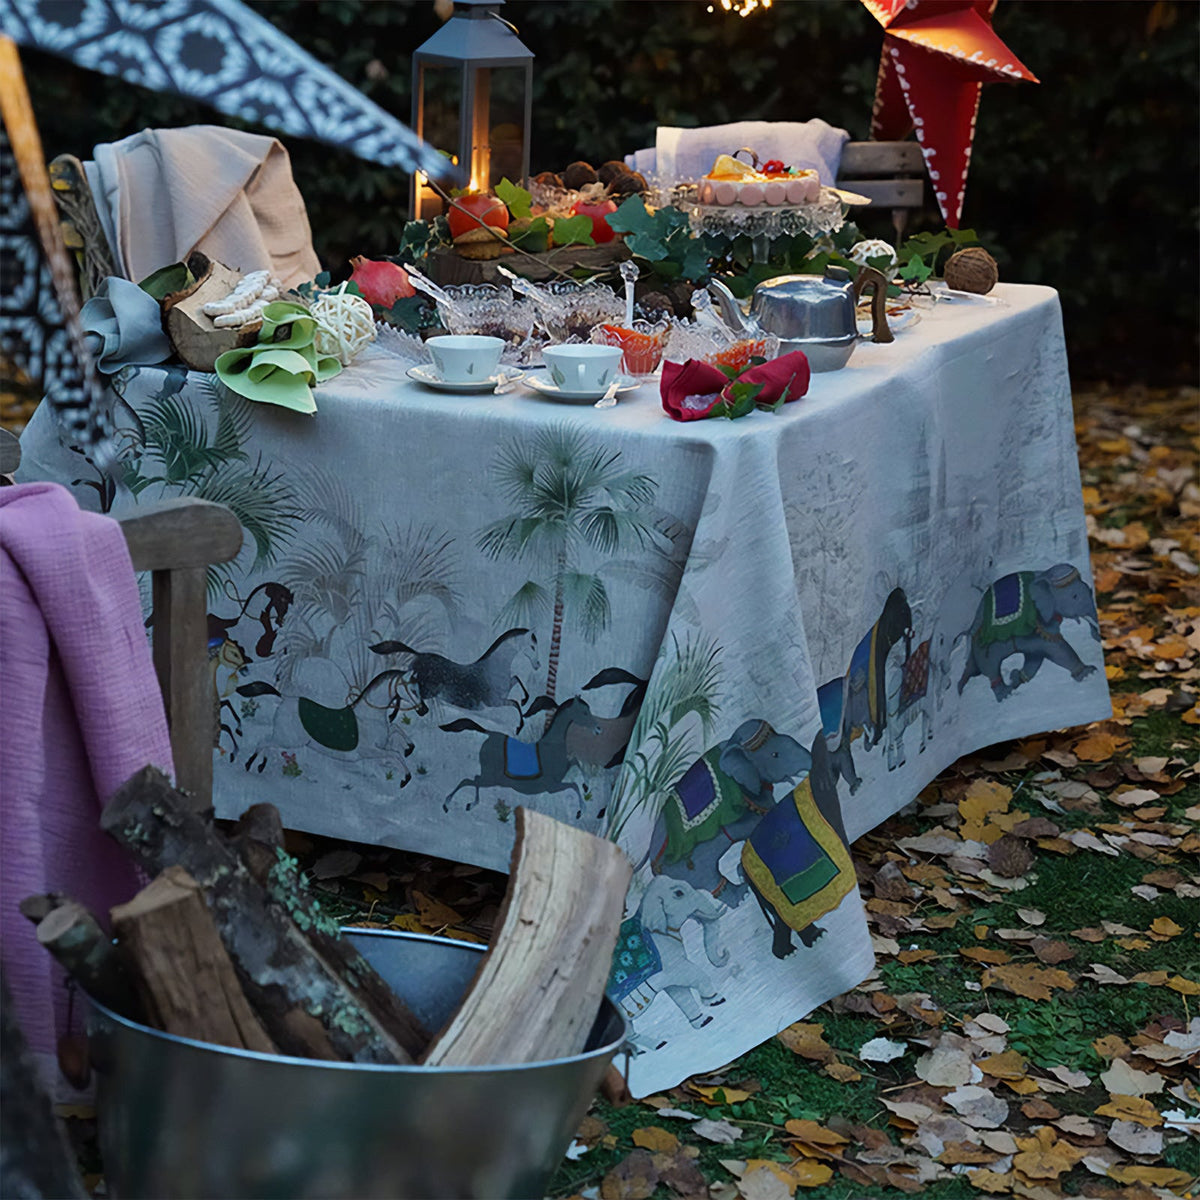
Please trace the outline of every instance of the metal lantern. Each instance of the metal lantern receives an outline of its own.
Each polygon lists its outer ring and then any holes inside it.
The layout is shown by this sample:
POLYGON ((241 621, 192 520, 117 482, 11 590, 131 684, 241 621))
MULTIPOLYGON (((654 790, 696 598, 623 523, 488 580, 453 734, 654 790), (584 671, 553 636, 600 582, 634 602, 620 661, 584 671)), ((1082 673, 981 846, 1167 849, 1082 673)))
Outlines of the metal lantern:
MULTIPOLYGON (((458 170, 459 182, 474 191, 488 191, 505 176, 517 183, 528 176, 532 96, 532 52, 518 39, 516 28, 498 14, 504 0, 455 0, 453 16, 413 53, 412 127, 416 134, 445 153, 458 170)), ((410 205, 414 219, 428 219, 442 212, 443 203, 421 172, 413 172, 410 205)))

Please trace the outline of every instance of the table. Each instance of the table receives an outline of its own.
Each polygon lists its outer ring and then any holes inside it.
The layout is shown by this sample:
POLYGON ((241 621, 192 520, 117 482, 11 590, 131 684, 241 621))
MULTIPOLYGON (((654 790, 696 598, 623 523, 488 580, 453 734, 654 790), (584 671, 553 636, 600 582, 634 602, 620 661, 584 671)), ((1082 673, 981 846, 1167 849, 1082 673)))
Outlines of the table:
POLYGON ((210 648, 220 753, 215 772, 218 814, 233 817, 251 801, 272 801, 291 827, 505 868, 520 802, 618 839, 637 865, 611 987, 633 1018, 632 1090, 641 1096, 729 1060, 861 980, 872 967, 871 947, 845 843, 880 823, 960 755, 1002 740, 1101 718, 1110 712, 1098 640, 1058 299, 1051 289, 1009 285, 978 301, 939 304, 889 346, 861 343, 843 371, 814 376, 808 396, 776 413, 679 425, 664 417, 651 384, 606 411, 557 405, 520 390, 501 396, 450 397, 409 384, 398 359, 374 347, 318 392, 316 417, 248 404, 183 369, 131 368, 117 382, 124 440, 118 487, 59 445, 41 412, 23 437, 23 476, 74 480, 82 503, 119 508, 145 498, 192 493, 233 505, 248 534, 242 555, 211 589, 210 648))

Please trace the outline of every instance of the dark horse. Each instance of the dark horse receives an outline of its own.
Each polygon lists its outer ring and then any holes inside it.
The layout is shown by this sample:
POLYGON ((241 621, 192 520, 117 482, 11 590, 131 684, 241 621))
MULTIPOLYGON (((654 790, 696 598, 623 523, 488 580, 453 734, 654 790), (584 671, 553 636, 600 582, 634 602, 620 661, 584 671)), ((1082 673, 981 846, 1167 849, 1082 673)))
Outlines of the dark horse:
POLYGON ((265 582, 254 588, 242 603, 242 607, 235 617, 226 619, 211 613, 207 614, 207 636, 209 646, 219 645, 230 636, 230 630, 242 620, 254 596, 260 591, 265 593, 266 603, 255 619, 262 625, 263 631, 255 647, 255 653, 261 658, 271 655, 274 642, 289 608, 295 599, 291 590, 278 582, 265 582))

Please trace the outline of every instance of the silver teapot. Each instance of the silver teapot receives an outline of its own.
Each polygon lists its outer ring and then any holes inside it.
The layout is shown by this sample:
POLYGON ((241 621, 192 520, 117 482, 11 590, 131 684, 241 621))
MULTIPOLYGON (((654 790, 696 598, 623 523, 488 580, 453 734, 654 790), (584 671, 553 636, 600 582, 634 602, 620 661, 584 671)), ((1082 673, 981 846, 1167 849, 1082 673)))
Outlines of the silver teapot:
POLYGON ((780 355, 799 349, 806 353, 812 372, 832 371, 845 366, 860 338, 857 326, 856 304, 863 290, 873 287, 871 340, 884 344, 895 340, 888 326, 886 314, 887 278, 875 268, 862 267, 853 281, 845 268, 829 265, 823 275, 784 275, 758 283, 752 295, 749 318, 744 316, 736 298, 723 283, 715 279, 708 284, 723 320, 738 336, 758 337, 768 333, 780 339, 780 355))

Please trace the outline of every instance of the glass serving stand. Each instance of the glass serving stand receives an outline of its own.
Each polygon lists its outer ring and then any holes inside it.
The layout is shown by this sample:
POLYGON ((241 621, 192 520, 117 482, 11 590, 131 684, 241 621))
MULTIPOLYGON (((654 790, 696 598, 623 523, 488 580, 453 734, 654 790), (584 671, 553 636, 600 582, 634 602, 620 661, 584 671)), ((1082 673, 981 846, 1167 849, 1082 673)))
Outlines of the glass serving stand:
POLYGON ((711 234, 731 238, 743 234, 752 238, 752 252, 755 261, 766 262, 769 256, 771 242, 778 238, 803 233, 815 238, 837 231, 845 222, 849 207, 837 189, 823 187, 816 203, 801 205, 760 205, 749 207, 740 204, 724 205, 699 204, 697 184, 687 184, 674 188, 670 201, 688 215, 691 228, 696 234, 711 234))

